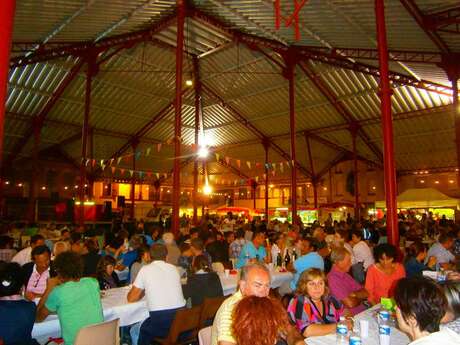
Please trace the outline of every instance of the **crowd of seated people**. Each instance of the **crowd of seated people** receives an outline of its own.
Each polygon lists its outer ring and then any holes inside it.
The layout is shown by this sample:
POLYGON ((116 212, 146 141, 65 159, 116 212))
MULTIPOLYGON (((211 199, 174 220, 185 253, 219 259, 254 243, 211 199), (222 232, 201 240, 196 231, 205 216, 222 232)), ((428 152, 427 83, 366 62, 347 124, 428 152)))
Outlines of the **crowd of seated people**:
MULTIPOLYGON (((336 324, 343 315, 351 327, 351 317, 380 302, 382 298, 394 298, 398 285, 406 276, 420 278, 425 270, 448 270, 448 282, 442 286, 448 302, 440 326, 458 331, 460 298, 458 286, 449 284, 460 278, 456 270, 460 253, 460 233, 453 222, 432 219, 431 214, 421 219, 410 216, 400 218, 401 247, 394 247, 386 240, 384 222, 370 219, 357 222, 350 219, 341 222, 329 220, 323 226, 316 222, 309 228, 297 221, 293 224, 275 221, 267 223, 258 219, 251 221, 230 215, 224 218, 207 218, 200 226, 190 227, 186 221, 177 237, 167 229, 143 223, 133 229, 115 227, 96 237, 94 230, 77 227, 49 232, 37 230, 24 248, 15 247, 11 234, 1 236, 0 258, 5 262, 19 263, 21 287, 16 295, 23 296, 24 300, 37 303, 36 320, 41 321, 50 313, 57 313, 63 330, 69 322, 76 324, 62 333, 66 343, 71 344, 77 330, 85 324, 100 321, 99 309, 95 308, 91 317, 83 321, 69 319, 66 309, 59 303, 66 301, 76 288, 86 289, 89 298, 85 303, 100 303, 100 291, 133 284, 127 299, 133 302, 146 295, 151 318, 132 327, 132 339, 135 344, 149 343, 152 338, 166 334, 177 310, 186 306, 201 305, 206 297, 216 297, 225 294, 218 272, 212 272, 217 262, 227 269, 238 268, 243 273, 237 293, 225 301, 227 308, 218 314, 218 318, 231 318, 234 307, 245 296, 267 297, 268 291, 262 267, 269 264, 268 280, 273 269, 292 272, 293 280, 279 288, 286 317, 295 325, 293 338, 334 333, 336 324), (263 279, 253 283, 260 287, 248 287, 246 267, 252 267, 263 279), (163 272, 170 272, 169 278, 156 279, 146 278, 147 272, 163 272), (152 334, 149 330, 152 324, 162 332, 152 334), (123 280, 119 280, 119 272, 129 272, 123 280), (74 269, 69 269, 70 262, 69 255, 73 258, 74 269), (151 320, 163 320, 158 326, 151 320)), ((224 329, 222 338, 236 345, 238 326, 224 329)), ((215 326, 213 345, 219 341, 219 326, 215 326)), ((273 322, 282 328, 284 324, 282 318, 273 322)), ((264 300, 250 303, 271 303, 264 300)))

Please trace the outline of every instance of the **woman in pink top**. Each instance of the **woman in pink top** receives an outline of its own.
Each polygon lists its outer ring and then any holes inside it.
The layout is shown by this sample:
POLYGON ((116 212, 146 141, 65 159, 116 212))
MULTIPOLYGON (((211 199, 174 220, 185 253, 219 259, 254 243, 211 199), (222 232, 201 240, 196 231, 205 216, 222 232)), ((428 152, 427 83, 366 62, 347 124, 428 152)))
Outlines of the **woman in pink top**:
POLYGON ((367 272, 365 287, 369 295, 368 299, 371 304, 379 304, 382 297, 393 297, 396 284, 398 280, 405 277, 405 271, 402 264, 394 262, 397 255, 397 252, 395 247, 389 244, 382 244, 374 247, 374 255, 376 263, 370 266, 367 272))

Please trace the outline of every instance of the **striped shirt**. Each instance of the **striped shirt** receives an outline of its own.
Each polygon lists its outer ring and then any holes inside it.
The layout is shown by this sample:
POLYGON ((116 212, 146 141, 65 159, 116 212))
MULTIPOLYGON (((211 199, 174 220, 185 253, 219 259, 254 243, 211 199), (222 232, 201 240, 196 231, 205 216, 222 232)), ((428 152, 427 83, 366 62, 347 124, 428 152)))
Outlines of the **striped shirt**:
POLYGON ((49 268, 41 274, 37 272, 36 268, 36 264, 34 267, 28 283, 26 291, 28 291, 37 294, 42 294, 45 292, 47 285, 47 281, 50 276, 49 268))
POLYGON ((233 311, 236 305, 243 297, 242 293, 238 291, 230 297, 225 300, 217 312, 213 323, 212 330, 212 338, 211 345, 218 345, 218 341, 224 341, 236 344, 232 329, 232 324, 233 320, 232 317, 233 311))

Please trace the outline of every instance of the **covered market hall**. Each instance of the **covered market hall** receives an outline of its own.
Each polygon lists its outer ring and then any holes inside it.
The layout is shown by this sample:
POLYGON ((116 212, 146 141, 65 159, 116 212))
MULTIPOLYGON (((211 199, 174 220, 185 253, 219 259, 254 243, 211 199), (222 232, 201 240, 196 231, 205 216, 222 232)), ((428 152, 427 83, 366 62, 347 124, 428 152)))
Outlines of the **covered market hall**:
POLYGON ((34 344, 97 345, 111 344, 290 345, 355 345, 460 344, 460 110, 458 92, 460 73, 460 2, 454 0, 0 0, 0 344, 34 344))

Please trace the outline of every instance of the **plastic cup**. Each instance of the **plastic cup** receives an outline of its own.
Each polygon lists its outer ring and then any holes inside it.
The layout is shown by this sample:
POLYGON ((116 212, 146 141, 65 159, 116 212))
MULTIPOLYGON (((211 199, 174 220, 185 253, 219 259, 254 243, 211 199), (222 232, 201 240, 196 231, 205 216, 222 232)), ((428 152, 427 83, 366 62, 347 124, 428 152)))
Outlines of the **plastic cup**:
POLYGON ((228 278, 230 274, 230 270, 229 269, 225 269, 224 272, 225 277, 228 278))

